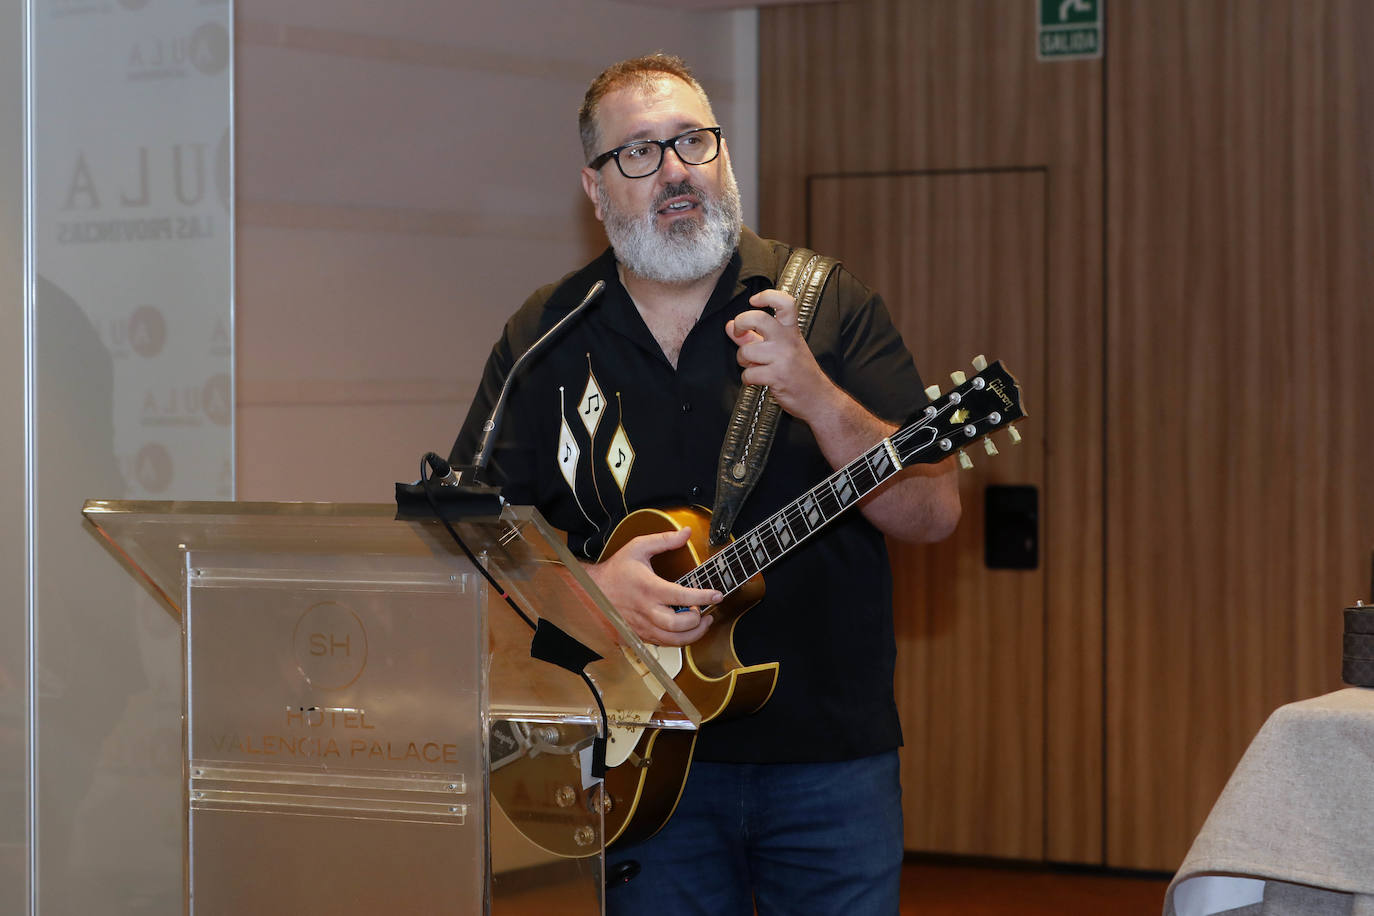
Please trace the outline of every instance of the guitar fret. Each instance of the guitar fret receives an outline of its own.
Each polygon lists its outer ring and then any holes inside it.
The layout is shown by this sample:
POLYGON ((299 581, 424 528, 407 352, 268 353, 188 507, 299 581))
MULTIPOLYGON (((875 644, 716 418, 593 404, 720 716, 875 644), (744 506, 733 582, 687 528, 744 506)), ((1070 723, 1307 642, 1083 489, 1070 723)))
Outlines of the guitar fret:
POLYGON ((864 466, 869 470, 873 477, 873 481, 875 485, 885 478, 888 471, 892 466, 891 458, 886 448, 880 446, 869 451, 865 456, 864 466))
POLYGON ((806 538, 899 471, 885 442, 879 443, 725 548, 678 581, 688 587, 713 589, 728 594, 775 562, 806 538))
POLYGON ((821 485, 825 488, 817 491, 817 502, 824 514, 823 522, 827 522, 838 513, 842 505, 832 487, 831 481, 828 480, 821 485))
POLYGON ((758 572, 759 568, 749 569, 749 563, 751 558, 748 553, 740 549, 739 541, 722 553, 728 554, 729 558, 727 562, 731 563, 733 568, 739 570, 741 582, 745 581, 758 572))
POLYGON ((732 590, 735 584, 735 578, 729 567, 729 563, 724 561, 725 554, 723 553, 717 555, 712 562, 715 570, 720 579, 722 586, 721 591, 727 591, 732 590))
POLYGON ((830 489, 842 508, 856 498, 855 490, 847 470, 843 470, 831 481, 830 489))
POLYGON ((795 539, 785 516, 781 513, 770 519, 770 528, 777 543, 780 554, 791 546, 795 539))
POLYGON ((760 535, 756 532, 749 536, 746 542, 748 545, 752 556, 757 566, 760 570, 766 566, 773 559, 764 546, 760 535))

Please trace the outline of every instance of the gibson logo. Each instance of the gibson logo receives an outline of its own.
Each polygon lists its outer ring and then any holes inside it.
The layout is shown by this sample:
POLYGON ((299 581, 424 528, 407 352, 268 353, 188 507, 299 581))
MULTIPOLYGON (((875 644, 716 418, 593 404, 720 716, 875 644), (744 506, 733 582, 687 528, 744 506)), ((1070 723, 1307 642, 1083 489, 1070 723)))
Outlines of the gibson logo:
POLYGON ((1008 409, 1012 409, 1015 406, 1013 401, 1006 391, 1005 383, 1000 379, 992 381, 988 386, 988 389, 998 396, 1008 409))

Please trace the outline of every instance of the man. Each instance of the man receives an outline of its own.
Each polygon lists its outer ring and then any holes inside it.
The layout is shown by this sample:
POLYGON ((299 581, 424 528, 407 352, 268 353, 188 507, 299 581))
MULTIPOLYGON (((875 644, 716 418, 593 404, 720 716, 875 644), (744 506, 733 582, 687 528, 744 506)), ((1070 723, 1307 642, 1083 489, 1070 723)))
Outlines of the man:
MULTIPOLYGON (((655 55, 615 64, 590 84, 579 117, 585 160, 581 181, 612 246, 590 265, 535 293, 506 326, 453 451, 454 462, 468 462, 505 373, 527 346, 575 305, 598 278, 608 284, 602 299, 517 381, 493 463, 508 500, 535 505, 569 536, 571 550, 593 561, 616 523, 635 507, 712 502, 721 442, 741 384, 767 385, 784 410, 768 464, 734 527, 744 532, 892 432, 893 422, 924 404, 920 378, 881 301, 842 269, 830 278, 807 339, 799 335, 793 299, 772 288, 790 249, 744 229, 728 149, 702 89, 678 58, 655 55)), ((895 649, 885 534, 919 542, 945 537, 960 516, 957 489, 947 464, 907 470, 768 570, 767 597, 738 622, 734 645, 745 663, 781 662, 777 690, 759 713, 703 726, 684 794, 668 826, 647 841, 611 850, 611 861, 636 860, 642 873, 606 896, 612 913, 797 914, 895 914, 902 844, 897 755, 900 733, 892 690, 895 649)), ((683 587, 654 575, 649 558, 686 543, 688 531, 639 537, 587 571, 640 637, 658 645, 688 645, 706 632, 719 592, 683 587)))

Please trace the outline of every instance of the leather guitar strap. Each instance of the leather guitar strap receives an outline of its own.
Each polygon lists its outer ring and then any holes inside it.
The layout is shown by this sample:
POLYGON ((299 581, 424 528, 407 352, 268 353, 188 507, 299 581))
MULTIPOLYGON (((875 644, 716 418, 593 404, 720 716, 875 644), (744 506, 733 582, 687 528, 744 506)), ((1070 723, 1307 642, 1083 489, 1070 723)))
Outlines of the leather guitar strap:
MULTIPOLYGON (((710 531, 710 544, 715 545, 726 543, 735 520, 745 500, 760 476, 773 442, 782 409, 766 386, 746 385, 741 388, 719 457, 717 487, 710 531)), ((793 297, 797 305, 797 327, 803 338, 807 337, 817 307, 828 278, 839 262, 804 248, 797 248, 792 251, 778 279, 777 288, 793 297)))

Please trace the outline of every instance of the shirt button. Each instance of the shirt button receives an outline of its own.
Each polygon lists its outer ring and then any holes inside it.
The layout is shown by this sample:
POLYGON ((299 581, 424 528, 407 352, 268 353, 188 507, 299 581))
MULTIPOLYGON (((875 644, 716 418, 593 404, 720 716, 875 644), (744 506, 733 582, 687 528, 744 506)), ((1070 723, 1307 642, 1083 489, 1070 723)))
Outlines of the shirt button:
POLYGON ((686 401, 682 403, 681 408, 682 412, 687 413, 691 411, 692 407, 690 402, 686 401))
POLYGON ((690 496, 694 498, 698 496, 700 491, 700 486, 693 485, 690 491, 690 496))

